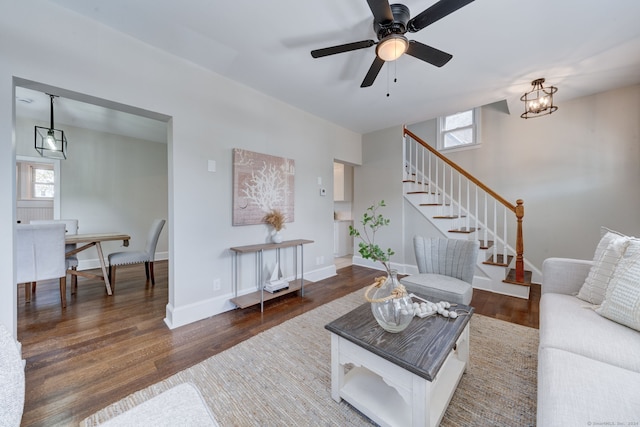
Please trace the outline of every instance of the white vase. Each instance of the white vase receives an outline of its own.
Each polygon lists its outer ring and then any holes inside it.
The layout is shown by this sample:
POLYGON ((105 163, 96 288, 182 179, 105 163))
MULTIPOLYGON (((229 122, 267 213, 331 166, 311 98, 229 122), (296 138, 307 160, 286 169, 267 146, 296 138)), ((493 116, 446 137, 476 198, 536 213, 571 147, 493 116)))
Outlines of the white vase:
POLYGON ((281 243, 283 240, 283 238, 279 231, 274 231, 271 237, 272 242, 275 243, 281 243))

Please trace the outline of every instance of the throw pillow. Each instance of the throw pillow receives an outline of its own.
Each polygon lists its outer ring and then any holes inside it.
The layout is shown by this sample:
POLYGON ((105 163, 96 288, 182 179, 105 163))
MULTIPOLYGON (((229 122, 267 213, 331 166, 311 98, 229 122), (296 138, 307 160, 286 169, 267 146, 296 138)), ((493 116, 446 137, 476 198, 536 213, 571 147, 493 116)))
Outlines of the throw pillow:
POLYGON ((592 304, 598 305, 603 303, 608 285, 620 258, 622 257, 629 242, 630 238, 608 230, 601 239, 596 249, 594 256, 593 263, 586 279, 577 296, 579 298, 592 304))
POLYGON ((604 317, 627 326, 636 330, 640 331, 640 240, 636 239, 631 239, 624 255, 620 260, 607 289, 605 299, 602 305, 595 311, 604 317))

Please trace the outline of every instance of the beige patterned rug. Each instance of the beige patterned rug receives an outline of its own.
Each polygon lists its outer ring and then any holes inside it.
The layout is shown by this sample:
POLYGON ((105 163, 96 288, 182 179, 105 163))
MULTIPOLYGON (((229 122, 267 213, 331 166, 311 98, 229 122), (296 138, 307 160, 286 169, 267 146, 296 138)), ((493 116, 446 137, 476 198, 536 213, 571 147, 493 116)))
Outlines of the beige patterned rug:
MULTIPOLYGON (((325 324, 346 313, 363 303, 361 290, 285 322, 146 389, 137 392, 87 418, 80 425, 94 426, 180 383, 191 382, 201 391, 212 412, 221 426, 361 426, 372 425, 370 421, 344 402, 337 403, 330 397, 330 333, 323 328, 325 324)), ((442 422, 441 426, 534 426, 536 407, 536 378, 538 330, 474 314, 471 321, 470 364, 457 389, 442 422)))

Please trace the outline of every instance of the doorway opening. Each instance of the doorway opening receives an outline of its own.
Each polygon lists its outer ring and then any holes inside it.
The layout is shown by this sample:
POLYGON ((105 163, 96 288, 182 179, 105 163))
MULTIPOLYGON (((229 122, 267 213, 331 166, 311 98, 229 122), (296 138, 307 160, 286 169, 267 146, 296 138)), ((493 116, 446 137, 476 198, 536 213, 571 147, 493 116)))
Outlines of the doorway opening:
POLYGON ((353 166, 336 160, 334 163, 333 181, 334 187, 334 262, 337 270, 351 265, 353 253, 353 239, 349 233, 349 227, 353 225, 352 205, 353 201, 353 166))
MULTIPOLYGON (((108 253, 122 250, 144 250, 149 228, 155 218, 169 219, 168 192, 168 149, 170 116, 19 78, 14 78, 16 98, 14 102, 15 119, 14 123, 16 155, 16 196, 13 201, 17 220, 28 224, 31 220, 71 218, 77 219, 82 233, 121 232, 131 236, 129 249, 122 249, 122 241, 104 242, 104 258, 108 253), (49 126, 50 99, 49 94, 56 95, 56 128, 64 129, 69 141, 67 160, 36 157, 34 146, 34 126, 43 125, 49 126)), ((100 268, 100 257, 94 247, 78 253, 80 271, 100 268)), ((32 300, 29 315, 38 316, 37 303, 46 305, 48 300, 55 306, 59 293, 51 286, 51 299, 44 295, 47 285, 38 288, 38 301, 32 300)), ((167 226, 157 246, 156 261, 169 260, 168 236, 171 227, 167 226)), ((20 308, 25 302, 19 292, 16 303, 20 308)), ((168 288, 164 286, 155 291, 168 294, 168 288)), ((78 296, 82 290, 82 277, 78 283, 78 296)), ((68 314, 74 310, 72 302, 66 308, 68 314)), ((67 286, 67 296, 72 292, 67 286)), ((144 287, 144 267, 142 277, 144 287)))

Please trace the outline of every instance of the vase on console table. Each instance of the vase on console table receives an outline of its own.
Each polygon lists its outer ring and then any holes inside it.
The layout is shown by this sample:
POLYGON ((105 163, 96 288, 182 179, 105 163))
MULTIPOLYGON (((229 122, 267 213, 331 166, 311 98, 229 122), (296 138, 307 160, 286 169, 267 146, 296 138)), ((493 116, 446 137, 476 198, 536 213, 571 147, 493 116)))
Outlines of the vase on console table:
POLYGON ((283 240, 283 238, 280 232, 281 231, 274 231, 271 236, 271 239, 273 243, 281 243, 283 240))
POLYGON ((395 333, 400 332, 407 328, 414 316, 413 303, 406 290, 398 281, 397 276, 397 270, 390 270, 390 274, 386 277, 377 278, 375 283, 368 287, 365 293, 365 299, 371 303, 371 309, 375 319, 380 326, 387 332, 395 333), (372 289, 376 290, 370 295, 372 289))

